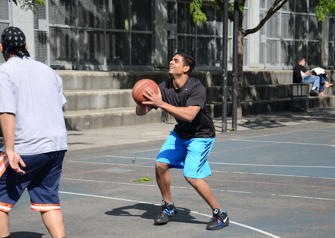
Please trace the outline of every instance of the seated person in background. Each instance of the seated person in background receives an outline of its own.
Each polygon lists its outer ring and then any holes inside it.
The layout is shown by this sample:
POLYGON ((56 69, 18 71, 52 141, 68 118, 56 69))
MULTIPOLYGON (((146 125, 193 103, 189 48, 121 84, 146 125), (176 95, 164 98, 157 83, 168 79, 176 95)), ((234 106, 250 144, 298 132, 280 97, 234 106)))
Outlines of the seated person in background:
POLYGON ((327 81, 327 75, 324 69, 320 67, 316 67, 311 70, 312 75, 315 75, 320 77, 320 90, 319 90, 321 95, 324 95, 324 88, 327 88, 333 86, 333 84, 327 81))
POLYGON ((326 74, 320 74, 316 75, 316 72, 314 72, 308 71, 306 67, 305 68, 306 63, 305 58, 299 58, 297 63, 298 64, 294 66, 293 71, 293 83, 300 83, 313 84, 312 89, 310 93, 310 95, 315 96, 319 95, 324 95, 324 87, 329 87, 334 85, 328 82, 327 82, 324 76, 322 76, 326 74))

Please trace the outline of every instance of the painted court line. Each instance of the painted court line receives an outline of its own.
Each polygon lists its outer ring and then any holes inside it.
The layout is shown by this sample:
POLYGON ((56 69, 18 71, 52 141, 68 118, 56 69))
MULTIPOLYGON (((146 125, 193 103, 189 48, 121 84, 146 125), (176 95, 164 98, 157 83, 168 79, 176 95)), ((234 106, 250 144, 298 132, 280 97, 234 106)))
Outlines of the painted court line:
POLYGON ((281 164, 283 165, 277 164, 256 164, 238 163, 234 163, 216 162, 210 162, 210 164, 223 165, 239 166, 248 167, 274 167, 291 168, 316 168, 331 169, 335 169, 335 166, 320 166, 316 165, 312 166, 296 165, 291 165, 281 164))
POLYGON ((299 145, 317 146, 319 146, 334 147, 335 145, 333 144, 327 144, 311 143, 301 142, 283 141, 265 140, 257 140, 237 139, 239 140, 235 139, 237 140, 230 140, 232 141, 239 142, 243 142, 260 143, 265 143, 278 144, 282 144, 299 145))
MULTIPOLYGON (((302 178, 314 178, 326 180, 335 180, 335 178, 329 177, 323 177, 319 176, 317 177, 313 177, 306 175, 297 175, 283 174, 265 173, 247 172, 235 171, 230 173, 237 174, 244 174, 255 175, 268 176, 285 177, 302 178)), ((220 173, 226 173, 225 171, 215 170, 213 170, 213 172, 220 173)))
MULTIPOLYGON (((100 183, 113 184, 121 185, 134 186, 152 187, 156 188, 157 186, 158 185, 133 183, 121 182, 117 182, 101 180, 84 179, 80 179, 70 178, 63 177, 63 180, 77 181, 84 182, 100 183)), ((320 200, 327 201, 335 201, 335 199, 331 198, 320 197, 302 196, 290 194, 276 194, 272 193, 271 196, 278 197, 286 197, 300 199, 320 200)), ((234 190, 230 190, 218 189, 212 188, 213 191, 225 192, 229 193, 238 194, 252 194, 255 193, 250 191, 234 190)), ((176 189, 181 189, 185 190, 185 189, 189 190, 193 190, 192 188, 183 186, 171 186, 171 188, 176 189)))
POLYGON ((325 201, 335 201, 335 199, 328 198, 316 197, 303 196, 291 195, 280 195, 278 196, 285 197, 293 198, 306 199, 318 200, 325 201))
MULTIPOLYGON (((335 169, 335 166, 324 166, 312 165, 308 166, 302 165, 297 165, 277 164, 262 164, 242 163, 237 163, 217 162, 209 161, 210 164, 217 165, 228 165, 233 166, 254 167, 272 167, 293 168, 314 168, 321 169, 319 168, 326 169, 335 169)), ((136 163, 136 160, 156 161, 154 160, 156 159, 147 157, 126 156, 115 156, 109 155, 105 157, 115 158, 119 158, 128 159, 132 160, 132 162, 136 163)), ((115 163, 111 162, 107 162, 87 161, 70 161, 73 163, 77 163, 98 164, 106 164, 125 165, 123 164, 115 163)))
MULTIPOLYGON (((156 204, 144 201, 128 199, 114 197, 97 195, 93 194, 77 193, 64 191, 60 191, 60 193, 64 194, 73 195, 79 196, 90 197, 105 199, 121 201, 134 203, 151 204, 156 205, 154 206, 158 206, 161 204, 156 204)), ((232 221, 230 221, 230 223, 256 232, 260 233, 269 237, 276 238, 280 238, 280 237, 270 233, 254 227, 243 224, 238 222, 232 221)), ((201 215, 207 217, 211 217, 211 216, 198 212, 194 211, 190 211, 190 213, 201 215)))

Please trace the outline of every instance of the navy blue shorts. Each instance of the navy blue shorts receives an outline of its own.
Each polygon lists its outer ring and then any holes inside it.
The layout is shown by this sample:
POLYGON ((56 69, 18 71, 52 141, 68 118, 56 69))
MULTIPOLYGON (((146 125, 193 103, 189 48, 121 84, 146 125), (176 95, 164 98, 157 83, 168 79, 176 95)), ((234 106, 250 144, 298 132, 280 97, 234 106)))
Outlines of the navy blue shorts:
POLYGON ((4 212, 9 212, 22 195, 26 188, 30 197, 32 210, 41 211, 47 211, 55 209, 60 209, 60 202, 58 193, 59 189, 59 185, 62 169, 62 164, 66 151, 58 151, 41 154, 21 156, 26 165, 23 169, 26 173, 21 175, 13 171, 9 166, 0 179, 0 210, 4 212))
POLYGON ((169 164, 171 168, 176 168, 183 169, 183 176, 190 178, 203 178, 211 176, 211 170, 208 161, 208 157, 213 147, 215 139, 213 138, 194 138, 187 140, 178 137, 176 133, 173 131, 171 131, 165 142, 162 146, 160 151, 156 159, 156 162, 160 162, 162 163, 169 164))

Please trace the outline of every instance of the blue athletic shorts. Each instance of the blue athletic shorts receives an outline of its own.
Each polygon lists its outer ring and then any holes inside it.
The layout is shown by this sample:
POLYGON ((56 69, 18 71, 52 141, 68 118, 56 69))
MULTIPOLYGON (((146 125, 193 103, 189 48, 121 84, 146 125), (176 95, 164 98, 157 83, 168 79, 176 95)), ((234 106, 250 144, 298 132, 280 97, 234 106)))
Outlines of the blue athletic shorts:
POLYGON ((60 209, 60 203, 58 193, 59 189, 59 185, 62 169, 62 163, 65 155, 65 151, 58 151, 56 152, 52 152, 34 155, 21 156, 26 165, 23 169, 26 173, 21 175, 13 171, 9 166, 0 179, 0 210, 4 212, 9 212, 22 195, 26 188, 30 197, 32 210, 41 211, 47 211, 55 209, 60 209))
POLYGON ((174 131, 171 131, 165 142, 162 146, 160 151, 155 161, 165 163, 170 165, 170 168, 174 168, 183 169, 183 176, 190 178, 203 178, 211 176, 211 170, 207 160, 210 153, 213 147, 215 139, 213 138, 194 138, 187 140, 178 137, 174 131))

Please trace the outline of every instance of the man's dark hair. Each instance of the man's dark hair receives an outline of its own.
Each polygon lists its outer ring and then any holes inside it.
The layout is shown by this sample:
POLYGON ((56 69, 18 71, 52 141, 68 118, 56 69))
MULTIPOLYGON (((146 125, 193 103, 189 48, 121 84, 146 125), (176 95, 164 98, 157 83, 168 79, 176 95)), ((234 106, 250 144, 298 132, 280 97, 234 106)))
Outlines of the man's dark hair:
POLYGON ((303 60, 305 60, 305 57, 298 57, 297 62, 297 64, 301 62, 303 60))
POLYGON ((190 73, 194 68, 196 64, 195 61, 195 59, 191 56, 183 52, 177 52, 172 56, 178 55, 182 56, 183 60, 185 65, 189 66, 190 69, 189 70, 187 73, 190 73))

